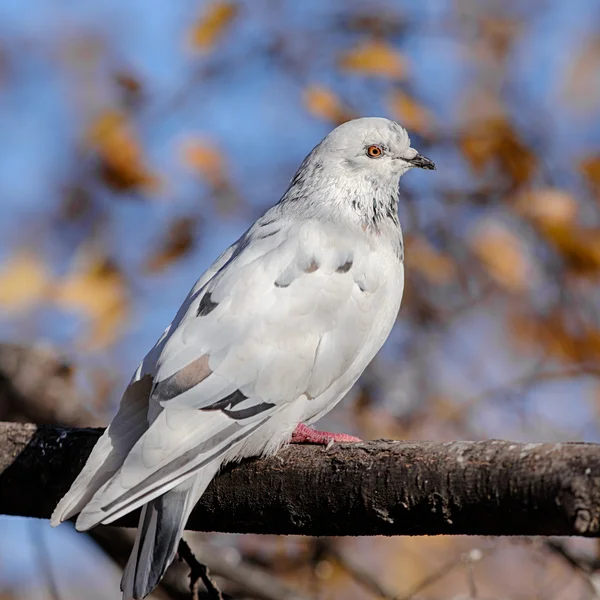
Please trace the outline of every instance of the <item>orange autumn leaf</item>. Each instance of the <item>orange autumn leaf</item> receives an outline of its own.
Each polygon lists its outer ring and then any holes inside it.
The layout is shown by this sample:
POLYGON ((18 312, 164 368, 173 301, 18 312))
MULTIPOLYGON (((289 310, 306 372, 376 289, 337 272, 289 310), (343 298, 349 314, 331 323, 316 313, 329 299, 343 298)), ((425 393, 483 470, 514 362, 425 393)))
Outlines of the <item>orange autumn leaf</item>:
POLYGON ((112 187, 120 191, 140 187, 151 189, 155 188, 157 184, 157 179, 147 168, 144 163, 143 152, 131 126, 124 114, 118 111, 109 110, 99 115, 89 128, 87 136, 88 144, 95 149, 101 160, 101 173, 105 182, 112 187))
POLYGON ((41 257, 29 251, 18 251, 0 267, 0 307, 8 313, 21 313, 30 310, 45 297, 50 281, 50 276, 47 266, 41 257))
POLYGON ((523 216, 542 228, 570 228, 577 218, 578 212, 578 204, 572 195, 563 190, 548 187, 528 190, 520 194, 515 200, 515 209, 523 216))
POLYGON ((555 188, 541 188, 521 193, 515 201, 515 209, 533 224, 539 233, 557 252, 562 258, 572 274, 583 276, 596 276, 600 274, 600 229, 593 227, 585 227, 578 222, 579 212, 579 206, 575 198, 566 191, 555 188))
POLYGON ((533 270, 526 247, 522 240, 506 226, 497 222, 488 222, 480 224, 470 241, 470 245, 473 252, 478 258, 486 269, 489 275, 498 283, 509 291, 518 292, 525 290, 530 284, 533 270))
POLYGON ((369 40, 363 42, 356 47, 346 52, 340 57, 339 64, 344 69, 370 75, 377 75, 386 76, 395 79, 400 80, 406 77, 408 70, 407 61, 392 45, 380 40, 369 40))
MULTIPOLYGON (((511 187, 518 187, 531 180, 537 167, 537 158, 525 144, 511 123, 501 114, 470 122, 468 127, 460 137, 459 144, 461 151, 475 173, 481 173, 492 165, 497 168, 511 181, 511 187)), ((485 109, 474 107, 475 111, 479 110, 485 112, 485 109)), ((498 111, 498 107, 490 107, 490 110, 498 111)))
POLYGON ((213 47, 222 36, 227 28, 238 13, 238 5, 232 2, 217 1, 209 4, 201 18, 197 21, 193 27, 191 37, 192 45, 204 51, 208 50, 213 47))
POLYGON ((425 238, 409 236, 406 240, 405 246, 406 262, 408 268, 420 273, 430 282, 434 284, 445 284, 450 282, 456 275, 456 265, 450 257, 434 248, 425 238))
POLYGON ((210 184, 214 187, 219 187, 226 181, 224 160, 221 153, 216 144, 207 140, 195 140, 191 139, 184 142, 182 148, 182 154, 184 163, 198 173, 210 184))
POLYGON ((596 228, 575 227, 569 230, 565 229, 554 229, 545 231, 546 235, 561 255, 572 272, 579 275, 597 277, 600 273, 600 230, 596 228))
POLYGON ((111 344, 121 335, 124 323, 129 312, 129 302, 125 277, 115 264, 103 254, 97 251, 86 249, 78 254, 71 270, 54 288, 54 299, 60 308, 80 314, 88 321, 89 328, 85 337, 85 345, 90 349, 100 348, 111 344))
POLYGON ((600 330, 589 324, 581 324, 575 329, 570 321, 568 313, 557 309, 550 314, 536 318, 530 314, 523 314, 519 313, 512 315, 509 324, 514 335, 514 339, 521 351, 532 349, 537 352, 542 347, 545 354, 567 363, 597 363, 600 358, 600 330))
POLYGON ((305 90, 303 94, 303 101, 310 113, 320 118, 331 121, 336 124, 340 124, 352 118, 351 112, 345 107, 340 99, 331 90, 319 85, 310 85, 305 90))
POLYGON ((230 215, 240 207, 241 199, 228 178, 227 171, 227 166, 223 156, 216 144, 207 140, 197 139, 190 139, 183 142, 181 151, 183 162, 201 176, 204 181, 211 187, 211 193, 210 198, 221 215, 230 215))
POLYGON ((598 200, 600 203, 600 154, 596 154, 581 161, 579 165, 579 170, 586 180, 592 192, 596 194, 598 200))
POLYGON ((431 133, 434 122, 433 115, 413 98, 401 90, 397 89, 392 92, 388 99, 388 106, 391 114, 401 122, 409 131, 413 131, 423 136, 427 136, 431 133))

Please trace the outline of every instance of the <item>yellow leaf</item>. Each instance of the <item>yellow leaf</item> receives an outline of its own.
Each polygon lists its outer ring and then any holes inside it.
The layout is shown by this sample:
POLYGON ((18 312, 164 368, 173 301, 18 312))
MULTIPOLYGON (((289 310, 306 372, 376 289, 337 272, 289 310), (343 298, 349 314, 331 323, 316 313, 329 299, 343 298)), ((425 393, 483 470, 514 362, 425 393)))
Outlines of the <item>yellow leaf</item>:
POLYGON ((412 98, 401 90, 398 89, 393 91, 388 100, 389 111, 401 122, 404 127, 410 131, 414 131, 425 137, 431 133, 434 122, 432 114, 412 98))
POLYGON ((341 101, 331 90, 319 85, 309 85, 304 92, 303 99, 305 104, 310 113, 320 118, 329 120, 337 124, 340 124, 352 118, 350 111, 345 107, 341 101))
POLYGON ((355 48, 343 54, 340 59, 340 66, 347 70, 359 72, 371 75, 380 75, 389 77, 400 80, 405 78, 408 70, 406 60, 395 48, 383 41, 379 40, 369 40, 362 43, 355 48))
POLYGON ((238 7, 235 3, 229 2, 218 1, 210 4, 207 8, 204 14, 194 26, 191 37, 193 46, 205 51, 211 48, 222 36, 226 28, 235 17, 238 11, 238 7))
POLYGON ((129 308, 125 278, 119 269, 103 254, 95 250, 85 249, 78 255, 70 273, 55 286, 54 298, 58 305, 64 309, 81 314, 89 320, 89 329, 86 341, 89 348, 99 348, 113 343, 122 332, 122 326, 127 316, 129 308))
POLYGON ((46 265, 40 257, 29 251, 20 251, 10 258, 0 269, 0 305, 5 311, 13 313, 21 313, 32 309, 45 295, 49 285, 50 277, 46 265))
POLYGON ((87 136, 88 143, 95 149, 101 159, 101 175, 106 183, 117 190, 125 190, 137 187, 144 187, 148 189, 155 189, 158 182, 157 178, 150 173, 144 164, 142 150, 131 126, 124 114, 117 111, 110 110, 100 114, 90 127, 87 136))
POLYGON ((473 251, 486 268, 491 277, 504 287, 513 292, 519 292, 525 290, 529 285, 531 281, 533 270, 525 245, 514 233, 505 226, 497 222, 485 222, 480 225, 471 239, 470 244, 473 251))

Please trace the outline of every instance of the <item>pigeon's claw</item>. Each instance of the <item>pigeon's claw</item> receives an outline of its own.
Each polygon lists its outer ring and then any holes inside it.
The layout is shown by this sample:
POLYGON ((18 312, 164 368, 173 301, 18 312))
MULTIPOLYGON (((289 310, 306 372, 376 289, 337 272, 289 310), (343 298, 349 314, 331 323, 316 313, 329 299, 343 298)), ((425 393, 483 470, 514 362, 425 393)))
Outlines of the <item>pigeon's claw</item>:
POLYGON ((292 435, 291 443, 307 443, 325 445, 328 449, 334 442, 350 443, 363 442, 360 438, 346 434, 340 433, 334 433, 316 430, 301 423, 297 426, 292 435))

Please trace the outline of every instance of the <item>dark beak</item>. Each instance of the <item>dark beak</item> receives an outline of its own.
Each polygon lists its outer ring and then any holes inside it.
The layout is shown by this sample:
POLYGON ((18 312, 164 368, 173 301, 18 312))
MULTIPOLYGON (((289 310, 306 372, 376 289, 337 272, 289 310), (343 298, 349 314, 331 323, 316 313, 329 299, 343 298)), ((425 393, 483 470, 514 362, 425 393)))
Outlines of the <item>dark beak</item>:
POLYGON ((414 158, 409 160, 403 159, 410 164, 416 167, 428 170, 435 170, 436 168, 434 162, 424 156, 418 153, 414 158))

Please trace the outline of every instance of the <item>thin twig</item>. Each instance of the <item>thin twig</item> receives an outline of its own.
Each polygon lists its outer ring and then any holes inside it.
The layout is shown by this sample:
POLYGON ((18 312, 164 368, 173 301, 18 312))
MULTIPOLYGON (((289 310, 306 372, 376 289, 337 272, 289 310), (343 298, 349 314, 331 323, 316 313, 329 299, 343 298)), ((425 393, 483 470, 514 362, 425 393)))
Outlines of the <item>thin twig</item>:
POLYGON ((198 584, 201 580, 212 600, 223 600, 222 594, 218 587, 209 574, 208 568, 197 560, 186 541, 181 539, 179 543, 178 552, 180 558, 186 562, 190 569, 190 590, 193 599, 198 599, 198 584))
POLYGON ((327 547, 326 552, 358 583, 375 595, 385 600, 395 600, 399 595, 389 589, 380 582, 368 569, 364 567, 340 550, 341 549, 334 543, 327 547))

